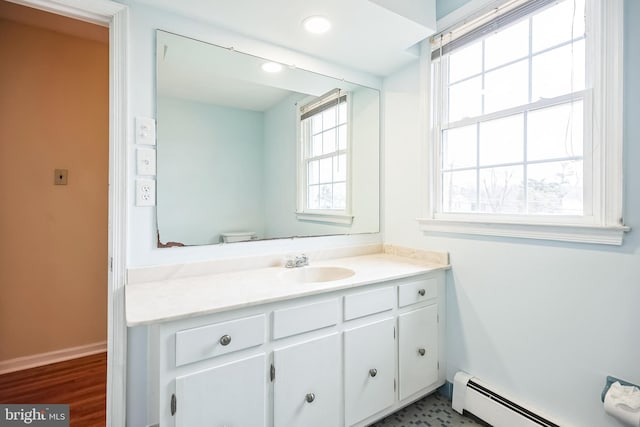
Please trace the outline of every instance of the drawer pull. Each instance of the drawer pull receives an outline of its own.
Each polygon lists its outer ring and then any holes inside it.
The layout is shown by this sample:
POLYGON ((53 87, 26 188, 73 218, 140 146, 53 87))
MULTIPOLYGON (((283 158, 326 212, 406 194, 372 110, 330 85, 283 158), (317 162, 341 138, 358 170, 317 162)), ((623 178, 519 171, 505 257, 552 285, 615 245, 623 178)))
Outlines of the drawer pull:
POLYGON ((312 403, 315 399, 315 394, 313 393, 308 393, 307 395, 306 393, 305 399, 307 403, 312 403))
POLYGON ((375 377, 377 374, 377 369, 371 369, 369 370, 369 374, 371 377, 375 377))
POLYGON ((418 293, 420 296, 424 296, 426 292, 425 289, 420 289, 419 288, 418 293))
POLYGON ((426 354, 426 350, 424 348, 420 348, 419 350, 418 348, 418 352, 420 356, 424 356, 426 354))
POLYGON ((231 343, 231 337, 228 335, 223 335, 220 339, 219 341, 221 345, 226 346, 231 343))

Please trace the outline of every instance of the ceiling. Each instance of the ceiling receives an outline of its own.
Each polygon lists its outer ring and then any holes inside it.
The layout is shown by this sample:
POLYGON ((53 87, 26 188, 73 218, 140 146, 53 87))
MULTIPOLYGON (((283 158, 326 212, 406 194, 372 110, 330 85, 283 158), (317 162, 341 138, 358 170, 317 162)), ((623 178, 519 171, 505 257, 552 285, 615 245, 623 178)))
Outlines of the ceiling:
MULTIPOLYGON (((281 47, 308 54, 320 59, 378 76, 385 76, 416 60, 416 50, 410 48, 433 33, 433 28, 406 17, 407 13, 402 14, 392 11, 387 7, 369 0, 198 0, 138 0, 141 2, 185 16, 207 21, 227 30, 249 37, 262 40, 281 47), (311 35, 302 28, 302 21, 310 15, 324 15, 332 21, 332 29, 324 35, 311 35)), ((413 6, 432 7, 435 16, 435 2, 427 0, 395 0, 400 5, 409 3, 413 6)))

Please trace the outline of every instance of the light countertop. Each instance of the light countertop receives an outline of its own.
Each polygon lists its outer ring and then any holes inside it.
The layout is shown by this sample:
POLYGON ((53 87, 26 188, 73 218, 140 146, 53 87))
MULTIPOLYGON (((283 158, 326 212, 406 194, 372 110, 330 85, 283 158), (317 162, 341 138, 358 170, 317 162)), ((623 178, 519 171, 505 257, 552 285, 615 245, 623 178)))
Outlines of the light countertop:
MULTIPOLYGON (((196 276, 171 278, 127 285, 125 289, 127 326, 136 326, 209 314, 272 302, 344 289, 363 286, 382 281, 409 277, 427 272, 450 268, 447 262, 434 262, 433 258, 425 260, 385 253, 375 253, 366 255, 310 261, 311 267, 328 266, 347 268, 354 271, 353 275, 347 278, 327 282, 295 283, 281 278, 284 271, 288 270, 281 266, 202 275, 196 276)), ((446 253, 441 259, 447 260, 446 253)))

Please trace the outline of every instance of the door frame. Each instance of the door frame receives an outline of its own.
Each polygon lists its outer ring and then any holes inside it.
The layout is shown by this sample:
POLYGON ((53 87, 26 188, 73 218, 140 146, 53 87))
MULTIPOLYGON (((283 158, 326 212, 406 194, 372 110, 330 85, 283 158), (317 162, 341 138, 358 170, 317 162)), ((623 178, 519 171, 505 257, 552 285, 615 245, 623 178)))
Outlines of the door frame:
POLYGON ((124 290, 126 273, 127 199, 127 145, 128 83, 127 68, 128 24, 128 6, 109 0, 7 0, 14 3, 68 17, 109 27, 109 165, 108 260, 108 308, 106 418, 106 426, 121 427, 126 426, 126 390, 127 332, 125 314, 124 290))

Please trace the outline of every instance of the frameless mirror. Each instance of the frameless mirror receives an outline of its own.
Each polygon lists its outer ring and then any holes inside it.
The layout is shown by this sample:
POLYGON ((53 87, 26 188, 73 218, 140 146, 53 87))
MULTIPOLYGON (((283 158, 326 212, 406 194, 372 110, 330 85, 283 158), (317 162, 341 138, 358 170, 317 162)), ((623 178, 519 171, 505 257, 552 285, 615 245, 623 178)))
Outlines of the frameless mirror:
POLYGON ((166 32, 157 30, 157 202, 158 246, 205 245, 236 241, 379 232, 379 94, 377 90, 297 68, 275 64, 270 72, 262 67, 268 60, 166 32), (322 102, 327 98, 331 102, 346 101, 347 108, 322 102))

